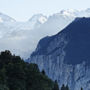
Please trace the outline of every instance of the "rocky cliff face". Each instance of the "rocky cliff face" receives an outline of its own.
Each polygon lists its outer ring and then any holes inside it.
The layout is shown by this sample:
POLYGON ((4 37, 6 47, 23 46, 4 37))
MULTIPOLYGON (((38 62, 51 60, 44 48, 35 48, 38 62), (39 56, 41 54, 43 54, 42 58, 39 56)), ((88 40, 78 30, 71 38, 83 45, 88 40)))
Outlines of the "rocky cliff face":
POLYGON ((46 73, 51 79, 59 81, 58 82, 60 87, 63 84, 68 84, 70 88, 70 90, 80 90, 80 89, 82 86, 84 90, 90 90, 90 18, 77 18, 76 20, 72 22, 72 23, 59 33, 55 35, 50 37, 46 37, 39 41, 38 45, 36 49, 32 54, 29 60, 30 60, 31 63, 35 63, 39 65, 40 70, 44 69, 46 73))

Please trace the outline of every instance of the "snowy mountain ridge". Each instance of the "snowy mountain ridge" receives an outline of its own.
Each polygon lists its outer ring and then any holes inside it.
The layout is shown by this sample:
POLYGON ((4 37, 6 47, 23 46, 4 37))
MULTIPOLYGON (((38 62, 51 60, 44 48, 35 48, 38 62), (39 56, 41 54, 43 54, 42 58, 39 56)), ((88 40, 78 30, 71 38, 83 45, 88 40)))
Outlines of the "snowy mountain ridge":
POLYGON ((76 10, 71 9, 67 10, 63 10, 58 13, 52 14, 54 15, 48 16, 48 17, 41 14, 38 14, 31 17, 31 19, 30 19, 26 22, 18 22, 10 17, 4 14, 0 13, 0 46, 1 44, 0 49, 1 47, 0 51, 3 50, 8 49, 17 55, 24 56, 23 58, 27 58, 35 49, 39 40, 44 37, 46 36, 50 36, 55 34, 57 33, 64 28, 69 24, 77 17, 90 17, 90 9, 82 10, 76 10))
POLYGON ((37 22, 35 21, 42 23, 42 24, 46 22, 47 21, 47 17, 41 14, 37 14, 33 16, 32 16, 30 20, 28 21, 33 22, 37 22))
POLYGON ((12 18, 2 13, 0 13, 0 23, 9 22, 14 22, 16 21, 12 18))

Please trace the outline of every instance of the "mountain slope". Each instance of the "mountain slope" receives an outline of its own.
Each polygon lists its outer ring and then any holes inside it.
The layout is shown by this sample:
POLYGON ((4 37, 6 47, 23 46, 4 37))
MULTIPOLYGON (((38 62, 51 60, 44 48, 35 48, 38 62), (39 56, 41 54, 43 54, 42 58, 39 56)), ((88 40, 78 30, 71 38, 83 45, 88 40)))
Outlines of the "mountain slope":
POLYGON ((29 59, 31 63, 35 63, 39 65, 40 70, 44 69, 49 77, 53 79, 53 80, 57 80, 60 86, 64 83, 64 84, 68 84, 70 88, 70 90, 80 90, 81 86, 82 87, 87 90, 89 90, 90 88, 90 46, 90 18, 78 18, 74 21, 64 29, 62 31, 55 35, 50 37, 46 37, 40 40, 36 49, 35 52, 32 53, 30 59, 29 59))
POLYGON ((12 18, 2 13, 0 13, 0 23, 9 22, 14 22, 16 21, 12 18))
MULTIPOLYGON (((35 64, 30 64, 25 62, 18 56, 13 55, 9 52, 11 51, 6 51, 8 50, 1 52, 0 53, 0 90, 37 90, 35 89, 40 90, 53 90, 54 87, 56 87, 57 89, 58 85, 55 81, 55 83, 45 75, 45 72, 44 75, 41 71, 40 73, 38 66, 35 64)), ((57 90, 59 90, 58 88, 57 90)))
POLYGON ((44 16, 40 14, 36 15, 38 17, 35 17, 35 16, 31 18, 32 19, 26 22, 9 22, 9 19, 8 22, 6 22, 0 23, 0 46, 1 44, 0 49, 1 47, 0 51, 8 49, 9 50, 11 50, 11 52, 17 54, 15 55, 19 55, 24 58, 28 57, 30 55, 30 51, 32 52, 33 50, 31 49, 35 48, 33 46, 35 40, 36 42, 37 38, 37 36, 35 39, 34 35, 35 31, 32 31, 35 29, 40 27, 41 25, 42 24, 46 22, 47 18, 44 16), (31 45, 31 47, 28 46, 31 45), (23 43, 24 40, 24 45, 23 43))
POLYGON ((49 36, 53 35, 57 33, 64 28, 73 21, 76 17, 80 17, 84 16, 86 17, 90 17, 90 9, 84 10, 76 10, 70 9, 68 10, 63 10, 58 13, 56 13, 52 15, 47 18, 47 17, 41 14, 38 14, 31 17, 32 18, 25 22, 19 22, 15 21, 11 18, 8 16, 4 14, 0 14, 0 18, 2 19, 0 25, 0 51, 8 49, 9 50, 17 55, 19 55, 25 59, 25 58, 29 57, 32 52, 33 51, 34 51, 36 47, 39 40, 44 37, 49 35, 49 36))

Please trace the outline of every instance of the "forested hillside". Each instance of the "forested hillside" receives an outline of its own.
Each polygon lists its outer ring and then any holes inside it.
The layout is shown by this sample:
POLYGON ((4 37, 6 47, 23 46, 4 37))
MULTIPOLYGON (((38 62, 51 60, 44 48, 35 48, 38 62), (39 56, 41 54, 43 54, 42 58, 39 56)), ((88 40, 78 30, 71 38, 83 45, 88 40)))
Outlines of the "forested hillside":
POLYGON ((30 64, 25 62, 18 56, 13 55, 9 52, 11 51, 3 51, 5 52, 1 52, 0 55, 0 90, 59 90, 57 83, 57 81, 54 82, 46 76, 44 71, 40 72, 37 65, 35 64, 30 64))

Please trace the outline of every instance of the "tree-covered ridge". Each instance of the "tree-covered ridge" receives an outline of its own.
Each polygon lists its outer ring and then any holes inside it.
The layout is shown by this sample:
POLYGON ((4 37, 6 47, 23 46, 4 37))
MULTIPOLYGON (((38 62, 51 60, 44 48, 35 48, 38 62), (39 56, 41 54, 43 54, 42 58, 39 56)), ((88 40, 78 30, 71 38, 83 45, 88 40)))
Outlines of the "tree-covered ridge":
MULTIPOLYGON (((56 82, 54 82, 46 76, 45 72, 43 69, 42 72, 40 72, 38 66, 35 64, 24 62, 25 61, 18 56, 12 55, 10 51, 6 50, 6 51, 0 53, 0 90, 69 90, 69 88, 67 84, 65 87, 64 83, 60 89, 59 88, 59 87, 57 83, 57 80, 54 81, 56 82)), ((81 89, 82 90, 83 90, 82 86, 81 89)))
MULTIPOLYGON (((67 84, 65 87, 64 83, 60 89, 59 88, 57 81, 56 79, 55 82, 48 78, 46 75, 44 70, 41 71, 43 72, 40 72, 38 66, 35 64, 24 62, 25 61, 18 56, 12 55, 10 51, 6 50, 6 51, 0 53, 0 90, 69 90, 69 88, 67 84)), ((81 89, 82 90, 83 90, 82 86, 81 89)))
POLYGON ((12 55, 10 51, 3 51, 5 52, 1 52, 0 55, 0 90, 59 90, 57 82, 54 82, 50 79, 44 74, 40 72, 37 65, 35 64, 30 64, 25 62, 18 56, 12 55))

